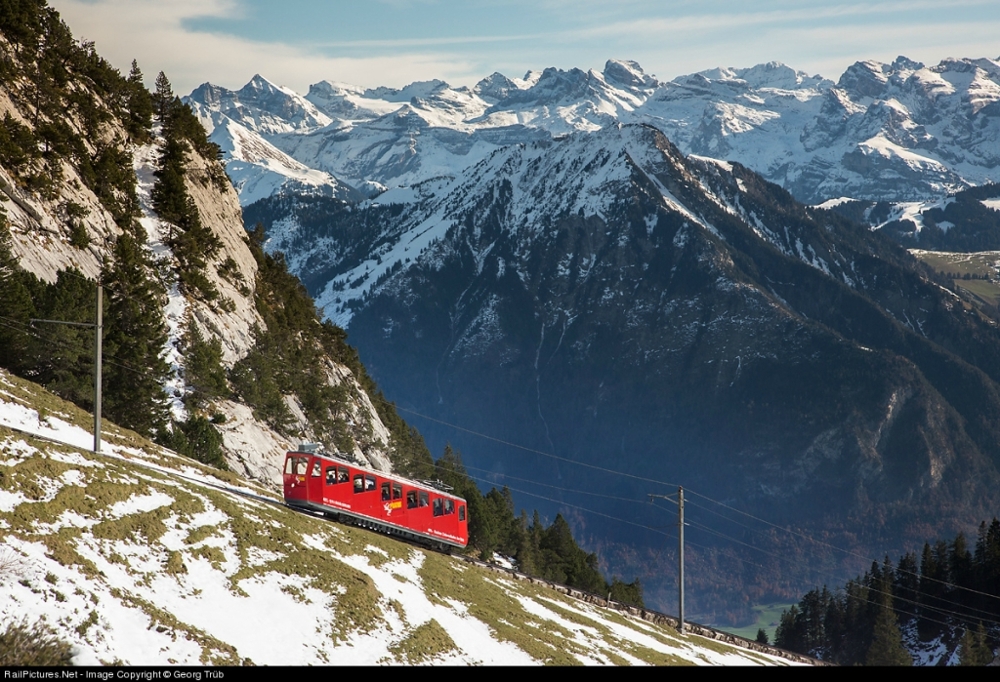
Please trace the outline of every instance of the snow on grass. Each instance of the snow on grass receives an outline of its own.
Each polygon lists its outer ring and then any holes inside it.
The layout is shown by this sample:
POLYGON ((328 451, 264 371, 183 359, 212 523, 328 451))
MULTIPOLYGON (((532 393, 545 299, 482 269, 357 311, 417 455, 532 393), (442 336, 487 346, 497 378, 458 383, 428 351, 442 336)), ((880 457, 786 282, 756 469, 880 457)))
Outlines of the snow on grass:
MULTIPOLYGON (((514 580, 356 528, 343 526, 236 493, 253 489, 216 477, 162 450, 157 462, 147 460, 152 445, 108 443, 108 452, 100 456, 80 448, 8 435, 0 444, 0 471, 5 482, 0 494, 0 620, 44 620, 74 646, 76 664, 268 664, 272 665, 433 663, 511 665, 577 661, 587 663, 753 662, 751 652, 728 654, 693 648, 691 653, 667 630, 564 598, 531 583, 514 580)), ((9 420, 31 426, 24 406, 0 400, 0 425, 9 420)), ((64 421, 53 433, 65 438, 83 430, 64 421)))

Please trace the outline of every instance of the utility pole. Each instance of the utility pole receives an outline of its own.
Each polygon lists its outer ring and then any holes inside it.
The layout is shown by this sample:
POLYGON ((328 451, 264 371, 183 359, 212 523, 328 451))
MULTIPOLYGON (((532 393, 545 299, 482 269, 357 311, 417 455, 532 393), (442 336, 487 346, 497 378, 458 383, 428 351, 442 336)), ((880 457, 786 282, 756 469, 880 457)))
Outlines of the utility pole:
POLYGON ((678 569, 679 578, 678 583, 679 589, 678 632, 684 633, 684 519, 684 506, 683 487, 678 486, 677 500, 672 499, 672 496, 655 494, 649 494, 650 502, 655 498, 664 499, 677 504, 679 513, 678 522, 678 560, 679 562, 678 569))
POLYGON ((95 328, 94 352, 94 453, 100 453, 101 435, 102 387, 102 342, 103 320, 103 287, 98 281, 96 295, 96 314, 94 323, 84 323, 56 320, 31 319, 29 323, 42 322, 95 328))
POLYGON ((98 281, 96 292, 95 348, 94 365, 95 369, 94 378, 95 401, 94 408, 94 453, 100 453, 101 437, 102 401, 102 352, 103 308, 103 287, 98 281))

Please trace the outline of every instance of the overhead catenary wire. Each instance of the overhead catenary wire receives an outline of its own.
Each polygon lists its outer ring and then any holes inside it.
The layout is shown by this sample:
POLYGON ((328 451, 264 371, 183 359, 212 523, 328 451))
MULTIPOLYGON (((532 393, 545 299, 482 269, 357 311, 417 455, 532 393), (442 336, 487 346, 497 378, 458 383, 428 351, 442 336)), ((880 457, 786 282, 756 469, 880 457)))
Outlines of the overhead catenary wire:
MULTIPOLYGON (((571 464, 657 485, 675 487, 676 484, 578 461, 514 443, 432 417, 409 409, 396 406, 397 410, 479 437, 528 452, 571 464)), ((739 509, 685 486, 685 491, 714 504, 764 524, 779 531, 864 561, 878 563, 878 559, 866 556, 855 551, 845 549, 779 525, 739 509)), ((908 571, 904 573, 957 590, 994 599, 1000 600, 1000 595, 994 595, 908 571)), ((956 602, 943 600, 963 608, 970 608, 956 602)), ((543 500, 549 498, 520 491, 543 500)), ((743 524, 739 524, 754 532, 761 532, 743 524)), ((807 550, 813 557, 822 558, 818 554, 807 550)), ((932 595, 925 595, 941 601, 942 598, 932 595)), ((549 500, 562 504, 567 504, 559 500, 549 500)), ((810 570, 826 572, 816 567, 810 570)), ((697 505, 707 511, 711 511, 701 505, 697 505)), ((734 523, 739 523, 731 519, 726 519, 734 523)), ((725 519, 721 514, 713 512, 725 519)))
MULTIPOLYGON (((942 626, 949 626, 948 622, 936 619, 928 615, 927 611, 942 616, 951 616, 960 620, 976 619, 991 624, 1000 624, 996 619, 996 614, 953 602, 915 589, 915 594, 927 597, 981 614, 977 616, 926 604, 881 590, 873 586, 866 586, 869 593, 891 597, 895 601, 922 610, 918 615, 915 611, 905 611, 906 615, 917 617, 942 626)), ((665 531, 660 527, 639 523, 594 510, 582 505, 574 504, 546 496, 507 486, 513 492, 552 502, 580 511, 648 530, 670 539, 677 539, 677 535, 665 531)), ((793 564, 819 574, 825 574, 831 577, 840 577, 833 571, 813 566, 749 544, 688 519, 686 525, 763 553, 785 564, 793 564)), ((737 555, 727 555, 728 559, 766 570, 768 567, 737 555)), ((710 552, 714 549, 686 538, 685 544, 710 552)), ((490 483, 497 482, 481 476, 469 475, 473 479, 490 483)), ((581 492, 546 484, 546 487, 573 493, 581 492)), ((660 506, 651 505, 661 511, 672 513, 660 506)), ((507 477, 507 474, 493 473, 494 477, 507 477)), ((518 479, 529 483, 526 479, 518 479)))
MULTIPOLYGON (((44 342, 59 346, 65 349, 74 349, 71 345, 66 342, 59 339, 50 337, 46 338, 41 330, 31 325, 22 323, 12 318, 0 316, 0 326, 5 327, 20 332, 44 342)), ((132 367, 119 361, 113 359, 109 359, 105 355, 104 364, 109 364, 134 373, 143 376, 149 372, 146 370, 132 367)), ((112 355, 111 358, 116 357, 112 355)))

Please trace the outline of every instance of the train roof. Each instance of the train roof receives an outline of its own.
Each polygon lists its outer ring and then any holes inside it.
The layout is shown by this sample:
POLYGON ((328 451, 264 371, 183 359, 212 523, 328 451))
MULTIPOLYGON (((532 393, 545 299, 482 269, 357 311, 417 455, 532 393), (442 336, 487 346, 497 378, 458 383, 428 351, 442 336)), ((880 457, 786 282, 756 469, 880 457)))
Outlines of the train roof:
POLYGON ((423 490, 443 495, 466 503, 464 498, 439 488, 427 482, 413 480, 394 474, 389 474, 360 465, 353 461, 343 459, 327 453, 313 452, 302 450, 289 450, 285 455, 302 455, 316 457, 384 478, 390 479, 394 481, 404 483, 423 490))

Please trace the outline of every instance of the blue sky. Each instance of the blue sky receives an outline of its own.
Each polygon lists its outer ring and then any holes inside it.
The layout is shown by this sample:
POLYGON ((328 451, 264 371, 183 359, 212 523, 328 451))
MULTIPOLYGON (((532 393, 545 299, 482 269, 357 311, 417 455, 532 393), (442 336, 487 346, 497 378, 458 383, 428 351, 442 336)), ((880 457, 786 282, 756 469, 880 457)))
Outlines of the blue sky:
POLYGON ((496 70, 513 77, 546 67, 600 69, 608 58, 635 60, 661 79, 719 66, 743 67, 769 61, 782 61, 799 70, 836 79, 849 64, 864 59, 890 61, 900 54, 931 64, 948 57, 1000 57, 1000 2, 977 0, 946 2, 812 2, 760 1, 755 3, 630 0, 491 0, 368 0, 364 2, 289 0, 280 3, 257 0, 50 0, 77 36, 95 41, 100 52, 125 73, 136 57, 150 85, 157 71, 164 70, 178 93, 186 93, 205 80, 236 89, 256 73, 304 93, 310 84, 326 78, 365 86, 398 85, 439 77, 455 85, 470 85, 496 70))

